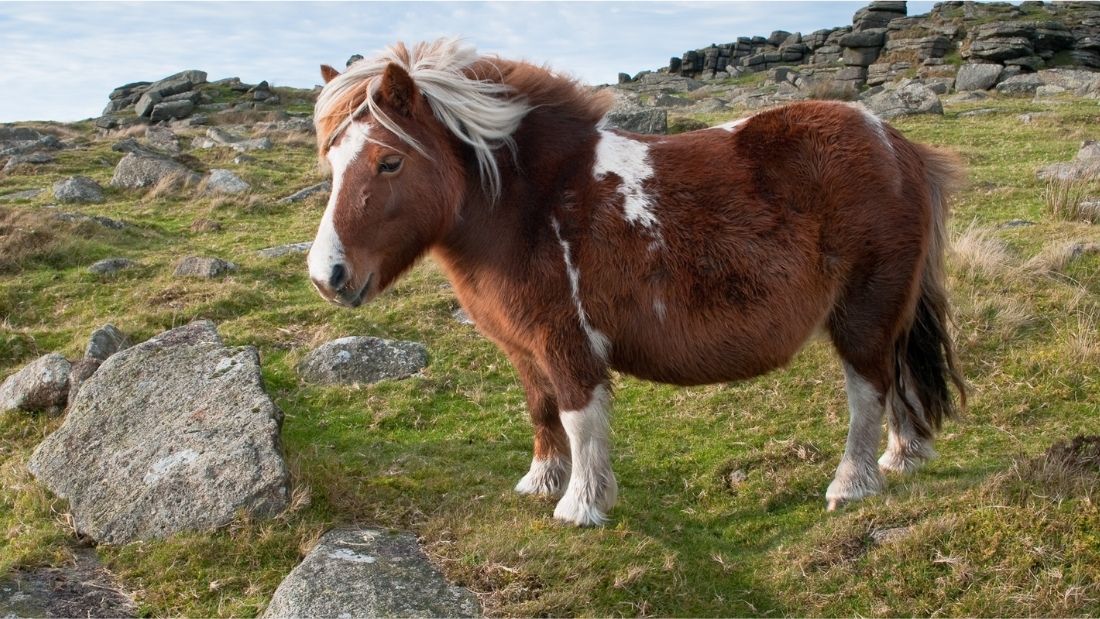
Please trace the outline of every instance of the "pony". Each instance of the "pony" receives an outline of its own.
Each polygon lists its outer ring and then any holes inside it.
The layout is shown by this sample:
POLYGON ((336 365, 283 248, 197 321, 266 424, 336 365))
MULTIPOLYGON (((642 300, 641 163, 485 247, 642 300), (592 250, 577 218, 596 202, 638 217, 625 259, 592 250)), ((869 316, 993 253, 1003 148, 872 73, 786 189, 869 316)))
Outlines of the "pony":
POLYGON ((534 433, 533 460, 515 491, 559 498, 553 517, 579 526, 605 524, 619 492, 609 455, 610 370, 681 386, 744 380, 784 366, 816 332, 826 332, 842 362, 851 421, 844 452, 826 494, 828 510, 885 490, 884 471, 909 472, 934 455, 933 436, 967 395, 948 330, 950 318, 943 263, 948 194, 961 177, 955 156, 912 142, 863 108, 839 102, 798 102, 716 127, 672 136, 635 135, 604 126, 612 98, 541 66, 484 55, 455 39, 408 45, 399 43, 341 72, 322 65, 324 84, 314 108, 320 162, 331 167, 333 188, 307 259, 309 277, 323 298, 350 308, 369 302, 427 253, 443 267, 463 308, 512 363, 523 386, 534 433), (885 416, 889 432, 885 453, 876 461, 885 416))

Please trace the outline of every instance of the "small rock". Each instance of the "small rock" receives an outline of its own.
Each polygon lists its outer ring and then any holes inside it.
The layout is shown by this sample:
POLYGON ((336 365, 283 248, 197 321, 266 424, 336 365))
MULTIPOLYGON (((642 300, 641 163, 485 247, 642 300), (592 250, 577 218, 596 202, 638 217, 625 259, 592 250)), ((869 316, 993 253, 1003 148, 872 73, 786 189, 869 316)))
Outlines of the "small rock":
POLYGON ((42 194, 44 190, 40 189, 30 189, 6 194, 0 196, 0 202, 12 202, 26 200, 30 200, 35 198, 42 194))
POLYGON ((130 597, 123 592, 117 578, 100 563, 94 551, 89 549, 79 549, 74 554, 75 562, 72 566, 13 570, 0 580, 0 617, 137 617, 138 607, 130 597))
POLYGON ((458 308, 452 312, 452 318, 461 324, 472 326, 476 325, 475 322, 470 316, 466 310, 462 308, 458 308))
POLYGON ((74 176, 56 182, 53 186, 54 197, 61 203, 99 203, 103 201, 102 187, 95 180, 82 176, 74 176))
POLYGON ((137 263, 129 259, 120 257, 114 257, 105 259, 95 262, 87 268, 91 273, 99 275, 112 275, 124 270, 136 267, 137 263))
POLYGON ((75 223, 90 223, 114 230, 122 230, 130 225, 125 222, 102 216, 91 216, 79 213, 58 212, 54 214, 54 219, 75 223))
POLYGON ((326 181, 307 187, 296 192, 277 201, 278 204, 285 204, 298 202, 306 199, 314 195, 331 191, 331 181, 326 181))
POLYGON ((101 365, 101 361, 96 359, 83 358, 72 363, 69 375, 69 381, 68 402, 74 401, 81 387, 86 380, 92 376, 101 365))
POLYGON ((327 532, 315 547, 278 587, 262 617, 474 617, 480 615, 476 596, 469 590, 449 584, 421 551, 414 535, 373 529, 338 529, 327 532))
POLYGON ((238 165, 243 165, 249 163, 255 162, 256 158, 246 154, 239 154, 233 158, 233 162, 238 165))
POLYGON ((393 341, 372 337, 353 336, 341 338, 324 344, 310 353, 299 365, 299 374, 308 382, 324 384, 368 384, 387 379, 399 379, 414 375, 428 365, 427 349, 420 343, 405 341, 393 341))
POLYGON ((980 108, 977 109, 959 113, 958 115, 960 118, 982 116, 992 114, 996 112, 996 110, 992 108, 980 108))
POLYGON ((882 92, 869 98, 864 102, 866 106, 882 118, 887 119, 908 115, 921 114, 943 114, 943 108, 938 96, 930 88, 918 83, 912 83, 903 87, 882 92))
POLYGON ((258 250, 256 253, 262 257, 269 258, 275 258, 290 254, 308 252, 312 244, 311 241, 275 246, 258 250))
POLYGON ((68 500, 75 530, 101 543, 119 544, 168 536, 181 531, 209 531, 226 525, 242 512, 253 518, 270 517, 283 511, 289 503, 289 474, 281 453, 279 433, 282 414, 264 390, 257 351, 251 347, 226 348, 210 321, 198 321, 162 334, 109 357, 81 387, 62 425, 35 448, 27 469, 52 492, 68 500))
POLYGON ((12 172, 18 166, 27 164, 38 165, 46 164, 55 161, 55 157, 52 154, 44 152, 32 152, 27 154, 15 155, 10 158, 2 169, 3 172, 8 173, 12 172))
POLYGON ((69 373, 72 366, 64 357, 56 353, 50 353, 34 361, 6 379, 0 386, 0 411, 15 410, 56 414, 63 410, 66 404, 69 388, 69 373))
POLYGON ((896 527, 880 529, 876 529, 870 532, 871 541, 878 545, 887 545, 901 540, 908 536, 912 531, 912 526, 904 526, 902 527, 896 527))
POLYGON ((129 338, 113 325, 109 323, 96 330, 91 336, 84 355, 86 359, 92 359, 102 362, 119 351, 129 348, 131 344, 129 338))
POLYGON ((193 232, 198 233, 207 233, 220 231, 222 229, 222 225, 218 222, 214 220, 203 218, 195 220, 191 225, 189 229, 193 232))
POLYGON ((214 257, 186 256, 176 267, 174 275, 178 277, 193 277, 210 279, 219 277, 237 269, 236 264, 214 257))
POLYGON ((212 169, 206 180, 205 189, 205 193, 210 194, 240 194, 249 191, 250 185, 230 170, 222 169, 212 169))
POLYGON ((185 166, 170 159, 158 157, 142 156, 131 152, 125 156, 116 167, 114 174, 110 182, 111 186, 128 189, 147 188, 163 182, 169 182, 176 186, 199 182, 200 176, 185 166))
POLYGON ((1027 227, 1035 225, 1035 222, 1029 220, 1019 219, 1014 219, 1006 221, 998 226, 1000 228, 1008 228, 1027 227))

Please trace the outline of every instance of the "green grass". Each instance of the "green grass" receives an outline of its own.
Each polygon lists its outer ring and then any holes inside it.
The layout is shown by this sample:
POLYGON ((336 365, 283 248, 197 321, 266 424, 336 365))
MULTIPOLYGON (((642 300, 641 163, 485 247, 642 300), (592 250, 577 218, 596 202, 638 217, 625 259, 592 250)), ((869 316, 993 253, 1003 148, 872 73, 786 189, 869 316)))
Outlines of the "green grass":
MULTIPOLYGON (((311 238, 323 206, 319 198, 298 205, 276 206, 276 199, 320 180, 311 146, 283 143, 242 167, 218 149, 193 153, 208 167, 231 167, 253 185, 253 195, 228 199, 196 198, 185 193, 150 197, 108 189, 106 203, 65 209, 125 219, 137 227, 118 233, 55 225, 42 214, 50 194, 6 209, 20 217, 19 231, 43 230, 0 275, 0 376, 51 350, 78 357, 91 330, 110 321, 139 340, 200 317, 215 319, 228 344, 258 347, 268 389, 286 415, 282 438, 298 492, 309 500, 272 522, 238 521, 224 531, 96 550, 150 615, 254 616, 323 529, 340 523, 413 529, 449 578, 478 592, 489 613, 503 615, 1094 615, 1100 613, 1100 543, 1095 474, 1075 473, 1056 483, 1033 462, 1051 443, 1081 433, 1100 433, 1096 394, 1100 391, 1100 260, 1091 256, 1052 271, 1027 267, 1030 260, 1062 242, 1100 240, 1097 227, 1055 219, 1046 212, 1035 170, 1046 163, 1069 160, 1100 120, 1095 101, 1048 103, 995 98, 949 109, 945 116, 902 119, 895 124, 910 138, 955 149, 969 164, 969 184, 956 201, 952 232, 961 240, 950 264, 960 352, 974 393, 966 416, 947 425, 938 445, 940 457, 910 478, 891 478, 888 493, 832 514, 824 511, 823 494, 843 448, 847 418, 842 373, 826 342, 815 341, 786 369, 744 383, 684 389, 615 376, 614 463, 622 491, 608 528, 582 531, 554 522, 552 501, 517 496, 510 490, 529 464, 531 436, 516 375, 496 347, 450 317, 455 301, 439 269, 428 260, 367 308, 347 312, 323 303, 308 285, 302 255, 262 260, 254 249, 311 238), (418 340, 428 344, 432 362, 421 377, 360 388, 318 387, 300 383, 294 367, 312 345, 351 334, 418 340), (176 259, 191 253, 221 256, 241 264, 240 271, 218 282, 180 281, 169 276, 176 259), (91 275, 84 266, 108 254, 130 257, 142 266, 107 279, 91 275), (875 543, 871 533, 889 527, 910 527, 908 535, 888 544, 875 543), (188 227, 199 217, 220 221, 220 233, 192 233, 188 227), (995 114, 960 119, 959 111, 994 106, 995 114), (1024 125, 1015 116, 1036 110, 1054 113, 1024 125), (1031 227, 999 229, 1009 219, 1031 219, 1031 227)), ((63 502, 52 498, 24 472, 30 451, 60 420, 10 412, 0 414, 0 571, 64 562, 73 543, 63 502)), ((77 171, 106 183, 119 156, 85 126, 76 128, 82 148, 61 152, 57 162, 0 179, 0 193, 43 186, 77 171)), ((732 111, 696 118, 713 124, 745 113, 732 111)), ((15 234, 0 227, 0 244, 14 244, 15 234)))

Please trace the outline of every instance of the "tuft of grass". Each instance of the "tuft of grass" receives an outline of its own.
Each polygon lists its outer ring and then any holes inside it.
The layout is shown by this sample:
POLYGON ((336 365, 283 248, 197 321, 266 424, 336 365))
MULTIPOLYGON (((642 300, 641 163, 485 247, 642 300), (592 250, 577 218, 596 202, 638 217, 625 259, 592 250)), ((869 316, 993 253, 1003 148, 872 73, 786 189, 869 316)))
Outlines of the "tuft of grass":
POLYGON ((1086 221, 1090 223, 1100 223, 1100 209, 1090 208, 1088 199, 1094 194, 1099 195, 1094 182, 1088 179, 1078 178, 1065 178, 1051 177, 1044 188, 1042 197, 1048 213, 1056 218, 1069 221, 1086 221))

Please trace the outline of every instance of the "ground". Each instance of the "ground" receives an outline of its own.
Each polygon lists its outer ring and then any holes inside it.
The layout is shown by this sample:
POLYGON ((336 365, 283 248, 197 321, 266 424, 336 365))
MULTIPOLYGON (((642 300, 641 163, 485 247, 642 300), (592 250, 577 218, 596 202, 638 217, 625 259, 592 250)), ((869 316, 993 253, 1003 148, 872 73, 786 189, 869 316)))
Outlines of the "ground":
MULTIPOLYGON (((553 503, 511 492, 529 464, 531 437, 516 374, 495 346, 451 317, 456 302, 440 270, 428 260, 371 305, 350 312, 324 303, 309 286, 302 254, 262 259, 253 250, 312 238, 324 198, 278 206, 276 199, 322 179, 308 136, 282 135, 273 151, 253 153, 257 161, 237 166, 228 150, 194 151, 203 166, 231 168, 253 185, 251 195, 232 198, 196 198, 193 190, 128 193, 109 189, 104 204, 62 208, 134 222, 137 227, 115 232, 92 224, 60 225, 44 215, 49 195, 0 207, 0 377, 50 350, 77 357, 93 329, 110 321, 139 341, 198 317, 214 319, 228 344, 258 346, 269 391, 286 414, 283 441, 296 484, 294 509, 270 522, 237 521, 223 531, 95 550, 146 615, 237 616, 259 614, 275 588, 326 528, 344 523, 413 529, 449 579, 473 589, 492 615, 1095 615, 1100 613, 1100 515, 1097 465, 1063 466, 1043 454, 1056 441, 1100 432, 1100 255, 1070 256, 1073 242, 1100 242, 1100 227, 1052 217, 1034 171, 1043 164, 1069 160, 1100 123, 1098 101, 994 99, 949 107, 946 115, 901 119, 894 123, 911 139, 955 149, 969 164, 969 183, 954 205, 950 288, 956 308, 958 346, 973 396, 963 417, 948 423, 937 445, 940 457, 910 478, 890 477, 886 494, 827 514, 822 497, 843 448, 847 419, 841 368, 824 340, 811 343, 789 368, 744 383, 682 389, 615 376, 614 462, 621 499, 606 529, 575 529, 552 520, 553 503), (294 366, 315 344, 349 334, 424 341, 432 357, 420 377, 361 388, 313 387, 300 382, 294 366), (187 254, 216 255, 240 264, 241 270, 218 282, 174 280, 172 265, 187 254), (92 261, 119 254, 142 265, 113 277, 94 276, 85 269, 92 261), (221 222, 221 232, 191 232, 191 223, 203 217, 221 222), (959 117, 979 106, 994 113, 959 117), (1001 227, 1018 218, 1034 225, 1001 227), (1018 116, 1042 111, 1028 124, 1018 116)), ((12 412, 0 414, 0 573, 69 563, 79 542, 72 534, 64 503, 37 486, 24 469, 30 451, 60 420, 12 412)), ((0 194, 37 187, 79 172, 106 184, 120 155, 86 123, 58 128, 83 146, 61 152, 56 163, 0 177, 0 194)))

